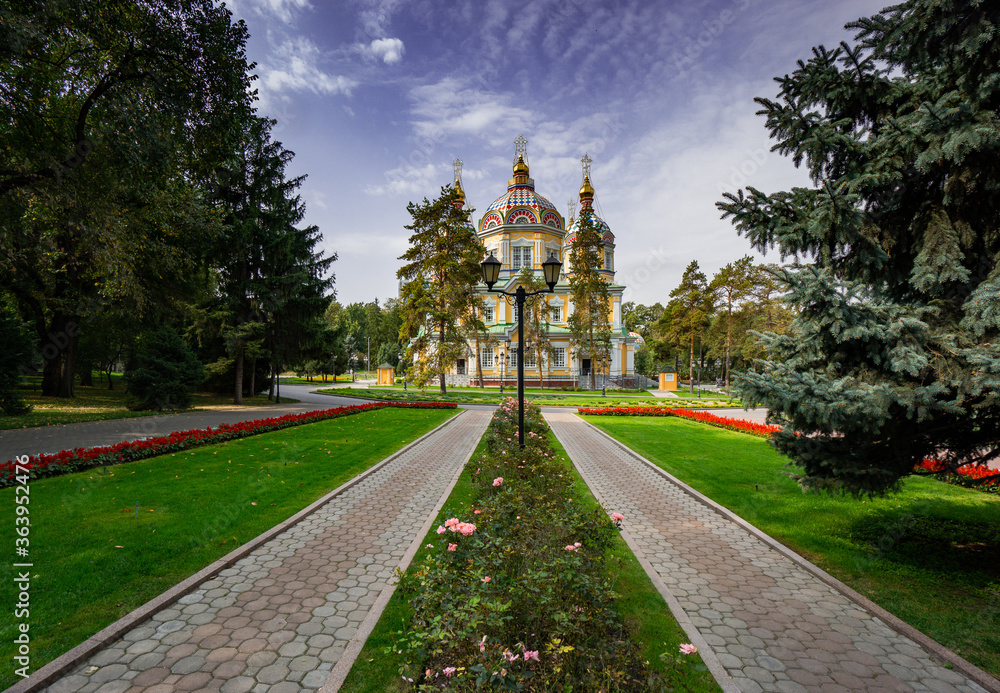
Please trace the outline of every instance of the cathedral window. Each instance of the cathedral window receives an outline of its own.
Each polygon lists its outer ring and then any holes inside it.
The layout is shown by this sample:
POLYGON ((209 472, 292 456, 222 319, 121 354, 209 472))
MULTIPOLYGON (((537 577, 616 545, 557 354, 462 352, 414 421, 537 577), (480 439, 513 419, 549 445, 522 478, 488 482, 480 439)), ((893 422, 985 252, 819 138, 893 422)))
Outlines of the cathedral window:
POLYGON ((604 267, 605 270, 613 270, 613 252, 610 250, 605 250, 604 267))
POLYGON ((563 347, 559 347, 554 349, 552 360, 552 365, 557 368, 566 368, 566 349, 563 347))
POLYGON ((493 323, 495 320, 495 310, 493 305, 486 305, 483 310, 483 321, 486 323, 493 323))
POLYGON ((481 361, 481 366, 485 368, 493 368, 494 356, 492 350, 487 349, 480 352, 481 361))
POLYGON ((531 246, 516 246, 512 248, 512 259, 511 266, 513 269, 526 268, 531 268, 532 264, 531 246))

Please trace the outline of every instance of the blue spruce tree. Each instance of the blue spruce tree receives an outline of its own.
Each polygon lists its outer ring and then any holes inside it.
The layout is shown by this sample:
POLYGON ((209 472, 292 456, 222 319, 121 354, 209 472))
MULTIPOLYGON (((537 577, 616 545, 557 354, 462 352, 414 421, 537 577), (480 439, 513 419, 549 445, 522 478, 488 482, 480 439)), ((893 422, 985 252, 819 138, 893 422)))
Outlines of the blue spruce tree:
POLYGON ((814 185, 768 195, 754 188, 727 197, 717 205, 758 250, 773 248, 795 260, 780 276, 796 316, 790 336, 763 335, 768 357, 739 379, 737 387, 744 400, 764 404, 785 428, 773 438, 774 445, 800 467, 803 486, 874 495, 895 489, 923 458, 939 458, 951 469, 996 458, 1000 444, 1000 268, 1000 4, 993 0, 910 0, 847 26, 856 30, 855 43, 828 50, 821 46, 790 75, 776 79, 781 89, 776 100, 758 98, 777 151, 806 167, 814 185))

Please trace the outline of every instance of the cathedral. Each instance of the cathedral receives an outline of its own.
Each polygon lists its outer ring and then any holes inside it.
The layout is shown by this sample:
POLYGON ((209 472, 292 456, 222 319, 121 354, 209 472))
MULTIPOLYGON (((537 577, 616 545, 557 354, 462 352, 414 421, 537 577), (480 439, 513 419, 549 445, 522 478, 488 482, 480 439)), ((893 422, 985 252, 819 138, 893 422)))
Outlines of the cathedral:
MULTIPOLYGON (((569 224, 552 202, 536 192, 527 161, 526 141, 522 136, 516 140, 512 176, 505 191, 485 211, 475 227, 486 256, 491 254, 502 263, 500 278, 494 288, 512 292, 518 287, 517 276, 527 267, 543 282, 541 264, 551 255, 562 262, 562 273, 554 293, 541 294, 547 304, 545 332, 552 349, 544 363, 537 363, 532 349, 525 348, 524 374, 526 387, 542 382, 548 387, 574 386, 594 371, 600 388, 603 375, 609 377, 607 387, 613 387, 634 374, 634 352, 638 335, 629 333, 621 323, 622 295, 625 287, 615 282, 615 238, 609 226, 594 210, 594 189, 590 180, 590 157, 583 157, 583 181, 579 193, 580 214, 589 214, 603 236, 602 273, 609 287, 608 321, 611 327, 611 357, 609 363, 601 362, 572 345, 567 321, 573 310, 568 277, 573 272, 568 258, 580 217, 575 218, 571 201, 569 224)), ((516 383, 517 332, 516 309, 501 294, 487 292, 485 285, 480 285, 480 292, 485 302, 483 321, 487 328, 488 338, 479 342, 479 356, 483 381, 488 385, 516 383)), ((474 343, 470 343, 466 358, 457 361, 448 380, 455 384, 478 385, 474 343)), ((454 185, 463 205, 465 197, 461 181, 461 160, 456 160, 454 185)))

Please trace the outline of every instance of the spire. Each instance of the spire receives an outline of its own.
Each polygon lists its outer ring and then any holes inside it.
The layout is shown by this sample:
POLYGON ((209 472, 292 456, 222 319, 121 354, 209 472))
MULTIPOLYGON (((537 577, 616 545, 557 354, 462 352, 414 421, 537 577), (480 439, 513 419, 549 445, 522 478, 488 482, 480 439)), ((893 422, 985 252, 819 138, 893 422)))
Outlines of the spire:
POLYGON ((514 141, 515 149, 515 156, 513 168, 513 174, 515 182, 519 184, 523 184, 527 182, 529 174, 529 168, 527 162, 527 141, 522 134, 514 141))
POLYGON ((453 162, 454 176, 454 188, 459 198, 456 204, 460 210, 464 206, 466 197, 461 184, 461 174, 463 163, 460 158, 458 158, 453 162))
POLYGON ((576 200, 571 199, 568 203, 569 219, 568 225, 571 225, 575 217, 576 209, 576 200))
POLYGON ((594 189, 590 181, 590 173, 592 160, 586 152, 581 161, 583 165, 583 182, 579 192, 581 207, 581 212, 585 209, 590 209, 593 203, 594 189))

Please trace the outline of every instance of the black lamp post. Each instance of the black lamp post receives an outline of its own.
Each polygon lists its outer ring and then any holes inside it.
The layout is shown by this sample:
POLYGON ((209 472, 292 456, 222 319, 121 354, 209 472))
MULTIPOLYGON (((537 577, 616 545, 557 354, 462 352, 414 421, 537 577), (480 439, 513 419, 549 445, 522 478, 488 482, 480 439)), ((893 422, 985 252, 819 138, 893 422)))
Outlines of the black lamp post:
POLYGON ((542 264, 544 279, 548 287, 547 290, 541 290, 528 293, 521 285, 512 293, 498 289, 494 291, 493 286, 498 280, 502 264, 491 253, 489 257, 481 263, 483 279, 488 291, 499 293, 509 300, 514 297, 517 310, 518 335, 517 358, 518 380, 518 431, 520 448, 524 448, 524 432, 523 415, 524 411, 523 360, 524 341, 523 332, 523 310, 525 299, 530 296, 554 292, 554 287, 558 282, 562 264, 555 257, 551 256, 542 264))
POLYGON ((500 394, 502 395, 504 391, 504 380, 506 361, 506 355, 503 349, 500 349, 499 354, 500 378, 500 394))

